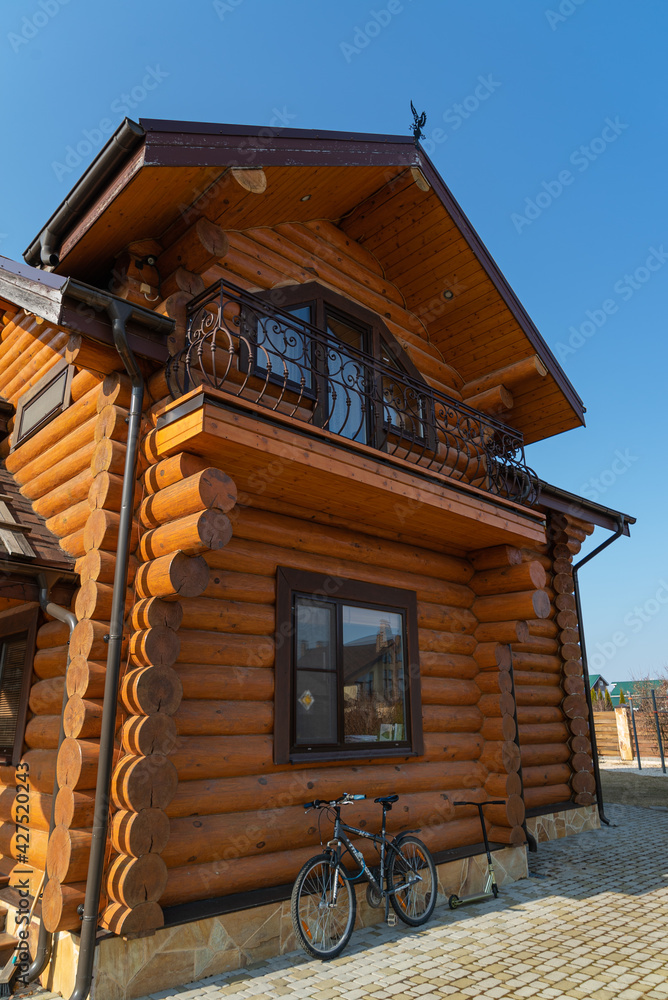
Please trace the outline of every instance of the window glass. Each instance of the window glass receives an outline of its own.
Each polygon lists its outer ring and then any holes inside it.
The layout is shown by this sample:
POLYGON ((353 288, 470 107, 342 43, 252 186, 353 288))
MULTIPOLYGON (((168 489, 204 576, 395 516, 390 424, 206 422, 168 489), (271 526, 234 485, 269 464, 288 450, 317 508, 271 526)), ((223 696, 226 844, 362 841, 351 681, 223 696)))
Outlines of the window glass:
MULTIPOLYGON (((312 365, 309 335, 300 329, 299 324, 291 325, 281 317, 273 317, 258 315, 256 341, 257 357, 256 366, 263 371, 268 371, 272 379, 308 389, 312 386, 312 365)), ((298 320, 308 323, 312 323, 312 304, 299 305, 284 309, 298 320)))
POLYGON ((17 424, 18 428, 16 438, 17 444, 47 422, 49 418, 64 409, 69 403, 69 395, 70 375, 69 366, 64 366, 56 376, 44 380, 44 384, 38 383, 30 393, 29 398, 19 402, 17 409, 17 424))
MULTIPOLYGON (((368 433, 367 425, 369 408, 369 395, 372 389, 372 374, 359 357, 345 351, 345 346, 339 352, 331 346, 327 353, 328 399, 328 418, 327 429, 350 439, 367 443, 368 433)), ((360 351, 367 351, 365 331, 340 313, 326 309, 327 332, 342 343, 360 351)))
POLYGON ((342 647, 344 714, 344 738, 347 743, 405 740, 404 640, 403 615, 388 611, 343 605, 342 610, 342 647))
POLYGON ((337 742, 337 676, 335 626, 335 609, 333 605, 307 598, 297 597, 295 603, 295 744, 328 744, 337 742))

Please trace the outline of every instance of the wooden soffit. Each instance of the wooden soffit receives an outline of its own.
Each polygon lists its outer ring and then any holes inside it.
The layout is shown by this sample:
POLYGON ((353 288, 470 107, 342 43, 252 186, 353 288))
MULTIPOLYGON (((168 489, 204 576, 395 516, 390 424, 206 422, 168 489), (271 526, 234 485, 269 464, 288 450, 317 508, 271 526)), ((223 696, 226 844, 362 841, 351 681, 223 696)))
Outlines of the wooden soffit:
POLYGON ((158 418, 152 446, 154 461, 182 451, 198 454, 230 475, 239 490, 239 503, 321 523, 358 527, 369 533, 437 550, 458 553, 503 543, 523 546, 545 542, 544 515, 443 476, 416 473, 412 465, 318 428, 300 429, 288 418, 275 413, 268 417, 266 409, 216 390, 198 389, 166 406, 158 418))

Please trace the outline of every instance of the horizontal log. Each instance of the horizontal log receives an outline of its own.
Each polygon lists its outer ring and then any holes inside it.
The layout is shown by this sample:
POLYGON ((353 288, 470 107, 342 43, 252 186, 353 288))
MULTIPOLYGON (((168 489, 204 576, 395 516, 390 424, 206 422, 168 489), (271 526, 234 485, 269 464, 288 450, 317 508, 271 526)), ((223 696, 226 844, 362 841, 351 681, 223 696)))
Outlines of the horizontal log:
POLYGON ((254 701, 271 701, 274 695, 274 670, 264 668, 224 666, 213 668, 209 665, 183 663, 175 663, 171 669, 177 674, 181 681, 184 699, 227 699, 231 701, 249 700, 254 701))
POLYGON ((95 341, 89 339, 79 334, 71 334, 65 353, 66 360, 71 364, 103 374, 115 371, 123 365, 119 353, 111 347, 107 347, 95 341))
POLYGON ((85 554, 84 533, 84 529, 81 529, 69 535, 64 536, 60 540, 60 548, 68 554, 76 559, 80 558, 85 554))
POLYGON ((138 632, 150 628, 165 627, 177 632, 182 622, 183 616, 183 608, 180 602, 175 600, 167 601, 156 597, 139 600, 134 606, 130 615, 130 626, 138 632))
POLYGON ((476 677, 479 669, 475 659, 469 655, 420 650, 420 669, 422 677, 439 677, 459 679, 470 679, 476 677))
MULTIPOLYGON (((99 621, 110 621, 113 596, 113 587, 107 584, 103 584, 92 580, 83 581, 77 594, 74 607, 75 613, 79 620, 88 618, 99 621)), ((126 590, 125 613, 131 608, 134 599, 132 590, 126 590)))
POLYGON ((63 538, 83 529, 88 519, 90 512, 87 500, 83 500, 46 519, 46 528, 54 535, 58 538, 63 538))
POLYGON ((55 826, 49 838, 46 861, 48 875, 57 879, 61 884, 81 881, 86 878, 92 837, 90 831, 70 829, 64 826, 55 826))
POLYGON ((100 412, 106 405, 115 404, 126 409, 129 408, 131 401, 131 383, 129 377, 123 372, 115 371, 106 375, 102 383, 97 400, 97 408, 100 412))
POLYGON ((160 712, 172 716, 179 706, 183 695, 183 690, 179 673, 170 666, 144 666, 127 672, 121 682, 120 695, 128 711, 141 715, 150 715, 160 712))
POLYGON ((138 568, 135 584, 137 593, 140 598, 151 598, 196 597, 203 593, 209 580, 209 568, 205 560, 200 556, 190 557, 180 550, 143 564, 138 568))
POLYGON ((589 713, 586 699, 581 695, 569 695, 564 699, 562 707, 564 714, 570 719, 579 718, 587 719, 589 713))
POLYGON ((432 704, 425 704, 422 711, 424 732, 448 733, 457 732, 464 732, 475 733, 480 729, 483 719, 483 711, 476 706, 468 705, 449 706, 432 704))
POLYGON ((90 661, 80 656, 71 658, 67 673, 67 691, 69 696, 77 695, 82 698, 94 699, 103 697, 106 677, 106 663, 99 661, 90 661))
POLYGON ((274 579, 257 574, 234 572, 224 572, 219 570, 211 572, 208 585, 201 596, 212 600, 237 601, 264 604, 275 604, 276 586, 274 579))
POLYGON ((94 431, 94 439, 97 443, 106 438, 119 441, 125 443, 127 439, 129 409, 109 403, 99 409, 94 431))
MULTIPOLYGON (((56 750, 48 749, 35 749, 24 753, 21 759, 28 769, 31 789, 48 794, 52 794, 56 770, 56 750)), ((0 768, 0 772, 12 771, 15 769, 0 768)), ((16 777, 12 777, 12 784, 15 784, 16 777)))
POLYGON ((552 638, 532 636, 527 642, 521 643, 513 643, 513 653, 536 653, 542 655, 556 655, 559 651, 559 644, 557 640, 552 638))
POLYGON ((513 566, 519 566, 522 562, 522 554, 520 549, 507 545, 499 545, 480 550, 470 553, 469 558, 475 572, 480 573, 502 567, 513 566))
POLYGON ((523 780, 525 788, 541 787, 563 783, 567 783, 571 775, 571 769, 568 763, 555 763, 528 767, 523 766, 523 780))
POLYGON ((111 902, 104 910, 100 917, 100 925, 116 935, 125 937, 140 936, 164 927, 164 915, 160 906, 155 902, 142 902, 132 908, 116 902, 111 902))
POLYGON ((90 464, 95 447, 94 442, 91 440, 78 449, 73 450, 58 461, 51 455, 52 466, 47 465, 46 471, 36 477, 28 479, 21 488, 21 494, 31 501, 36 500, 76 478, 87 469, 90 464))
POLYGON ((548 655, 542 654, 517 652, 513 651, 513 666, 517 671, 522 672, 553 673, 559 675, 563 662, 560 656, 556 655, 548 655))
POLYGON ((585 770, 591 772, 593 771, 593 762, 590 754, 583 752, 576 752, 570 759, 570 764, 574 772, 585 770))
POLYGON ((526 808, 530 809, 548 805, 561 803, 571 801, 572 793, 570 786, 565 783, 558 783, 558 784, 547 786, 540 786, 532 788, 525 788, 524 795, 526 808))
POLYGON ((204 700, 183 701, 174 715, 178 735, 195 735, 260 734, 273 732, 274 710, 273 703, 258 701, 211 700, 204 700))
POLYGON ((85 501, 88 496, 93 479, 89 469, 85 467, 82 472, 46 493, 38 499, 33 501, 33 510, 42 517, 46 518, 65 511, 81 501, 85 501))
POLYGON ((491 825, 488 829, 488 836, 490 841, 504 843, 510 846, 520 846, 526 843, 526 837, 522 826, 517 826, 512 828, 502 827, 491 825))
MULTIPOLYGON (((80 576, 82 582, 89 579, 102 583, 113 583, 117 554, 100 550, 90 550, 76 563, 76 571, 80 576)), ((131 554, 128 569, 128 582, 132 583, 138 566, 136 558, 131 554)))
POLYGON ((488 796, 492 798, 504 797, 512 795, 520 796, 522 792, 522 781, 518 772, 514 772, 510 774, 500 774, 490 773, 487 778, 484 785, 485 790, 488 796))
POLYGON ((92 826, 93 821, 95 797, 93 792, 84 792, 76 791, 65 785, 59 789, 55 803, 54 821, 56 825, 61 825, 67 828, 88 828, 92 826))
POLYGON ((123 474, 125 462, 126 447, 124 443, 106 438, 92 444, 90 464, 91 472, 94 478, 103 473, 108 473, 118 476, 123 474))
POLYGON ((499 773, 510 773, 518 771, 520 767, 520 750, 514 741, 490 741, 485 743, 483 750, 480 756, 480 762, 490 770, 499 773))
POLYGON ((210 630, 229 633, 240 633, 252 635, 273 635, 276 629, 275 609, 273 605, 261 605, 256 603, 210 600, 203 597, 196 598, 182 598, 181 603, 183 610, 183 628, 190 630, 210 630))
POLYGON ((177 551, 183 552, 187 555, 197 555, 208 550, 215 551, 224 547, 232 536, 232 526, 227 515, 217 510, 206 510, 179 519, 151 530, 142 536, 139 548, 139 553, 142 560, 146 561, 155 559, 177 551))
POLYGON ((202 215, 178 240, 164 250, 158 259, 159 274, 169 275, 180 266, 201 274, 211 262, 225 256, 229 248, 228 236, 222 228, 202 215))
POLYGON ((480 696, 478 703, 478 707, 483 716, 487 718, 509 716, 514 717, 515 703, 511 692, 503 692, 499 694, 484 694, 480 696))
MULTIPOLYGON (((65 738, 58 753, 57 764, 57 774, 59 786, 66 785, 74 790, 87 790, 95 788, 99 755, 99 741, 65 738)), ((120 749, 114 748, 114 761, 120 756, 120 749)))
POLYGON ((556 706, 560 705, 563 699, 563 693, 561 689, 555 686, 536 685, 534 686, 516 686, 516 701, 518 706, 556 706))
POLYGON ((527 621, 517 621, 480 623, 473 634, 479 643, 491 642, 498 643, 515 643, 528 642, 530 635, 527 621))
POLYGON ((571 785, 573 792, 578 793, 586 792, 592 794, 595 792, 596 786, 594 775, 587 771, 580 771, 572 775, 571 781, 571 785))
POLYGON ((37 715, 30 719, 26 726, 24 737, 25 744, 32 749, 57 749, 60 729, 60 714, 57 715, 37 715))
POLYGON ((105 471, 100 473, 92 479, 87 496, 87 502, 89 510, 104 509, 120 512, 122 501, 123 477, 105 471))
POLYGON ((529 620, 528 623, 530 633, 532 637, 546 637, 553 638, 559 634, 559 627, 556 622, 550 619, 543 619, 541 620, 529 620))
MULTIPOLYGON (((46 930, 52 933, 66 930, 80 932, 81 926, 81 918, 78 911, 84 903, 86 886, 85 882, 64 885, 54 878, 50 878, 45 887, 42 899, 41 910, 46 930)), ((100 911, 106 904, 106 896, 103 892, 100 902, 100 911)))
POLYGON ((538 685, 558 688, 560 683, 560 675, 552 671, 541 672, 533 670, 514 670, 513 675, 516 688, 527 686, 533 686, 538 685))
MULTIPOLYGON (((86 553, 92 549, 103 549, 114 553, 117 547, 120 523, 120 515, 113 511, 102 509, 90 511, 84 530, 83 540, 86 553)), ((136 549, 139 537, 139 530, 137 522, 133 521, 131 532, 130 547, 132 551, 136 549)))
POLYGON ((334 551, 342 559, 373 566, 380 566, 395 572, 399 565, 403 572, 429 576, 441 581, 466 584, 473 573, 469 561, 403 543, 388 544, 384 539, 375 539, 361 532, 335 527, 323 532, 320 526, 305 524, 303 520, 246 507, 235 510, 234 529, 235 538, 263 543, 268 546, 278 546, 327 557, 334 551))
POLYGON ((179 634, 181 650, 178 658, 181 663, 195 663, 225 666, 234 666, 238 665, 264 667, 274 666, 274 640, 267 636, 236 635, 207 631, 180 630, 179 634))
POLYGON ((546 765, 565 764, 570 758, 570 752, 568 747, 565 743, 548 742, 529 745, 522 743, 521 748, 522 768, 538 767, 542 765, 546 765))
POLYGON ((460 634, 456 635, 448 632, 425 629, 419 629, 418 638, 421 657, 423 652, 442 653, 449 653, 469 655, 473 653, 477 644, 472 635, 460 634))
POLYGON ((547 369, 537 354, 517 362, 465 384, 462 388, 462 395, 470 403, 470 396, 477 393, 482 392, 498 384, 508 385, 512 389, 520 386, 524 391, 527 387, 527 383, 534 385, 547 375, 547 369))
POLYGON ((142 525, 150 528, 207 510, 217 510, 224 513, 230 511, 237 501, 237 491, 234 482, 223 472, 213 467, 198 472, 186 479, 175 483, 145 498, 139 512, 139 520, 142 525))
POLYGON ((11 820, 7 822, 0 822, 0 853, 7 858, 18 858, 27 855, 27 864, 43 871, 45 867, 48 841, 48 832, 31 828, 28 841, 26 844, 26 833, 18 828, 15 821, 11 820))
MULTIPOLYGON (((26 457, 29 451, 33 455, 32 460, 14 469, 13 475, 17 483, 23 488, 36 481, 76 453, 87 447, 92 455, 93 434, 96 418, 90 408, 85 409, 80 405, 79 409, 80 415, 79 419, 70 425, 61 421, 61 432, 56 436, 44 436, 41 448, 35 449, 35 441, 43 432, 38 432, 34 439, 30 439, 32 443, 30 450, 21 445, 22 457, 26 457), (45 447, 46 442, 50 437, 50 443, 45 447)), ((64 481, 64 477, 53 482, 50 490, 64 481)), ((15 466, 14 455, 7 457, 9 465, 15 466)), ((40 496, 49 491, 46 489, 36 495, 40 496)), ((53 427, 57 424, 59 418, 55 418, 53 427)))
POLYGON ((561 707, 545 706, 517 706, 517 720, 520 727, 526 725, 546 723, 555 723, 563 721, 564 716, 561 707))
POLYGON ((514 402, 512 394, 506 386, 502 385, 498 385, 470 397, 467 401, 468 405, 485 413, 492 414, 500 414, 512 409, 514 402))
POLYGON ((436 604, 420 601, 418 605, 418 625, 422 628, 438 630, 454 633, 472 634, 476 630, 477 620, 471 611, 465 608, 451 608, 440 604, 436 604))
MULTIPOLYGON (((25 477, 22 473, 23 469, 65 439, 73 432, 77 432, 94 417, 100 384, 96 379, 96 384, 92 386, 69 407, 60 414, 56 415, 46 426, 29 438, 7 456, 5 461, 6 467, 21 486, 49 466, 38 466, 31 468, 25 477)), ((78 376, 74 377, 71 388, 73 389, 78 376)))
POLYGON ((256 809, 260 800, 263 809, 270 810, 297 805, 314 798, 329 800, 339 796, 342 790, 350 787, 353 793, 380 795, 442 790, 479 787, 486 779, 487 769, 475 761, 440 761, 369 766, 365 763, 349 766, 320 767, 262 775, 181 781, 166 811, 170 817, 218 813, 243 812, 256 809))
POLYGON ((39 681, 33 685, 30 692, 29 705, 31 711, 36 714, 45 715, 52 715, 61 714, 63 695, 65 688, 65 678, 61 676, 39 681))
POLYGON ((27 825, 32 829, 45 831, 49 830, 53 798, 51 794, 42 793, 38 791, 30 789, 27 795, 22 784, 18 802, 15 787, 0 786, 0 821, 9 823, 27 825))
POLYGON ((163 460, 152 466, 143 475, 142 486, 144 495, 154 494, 209 468, 209 462, 197 455, 182 452, 163 460))
MULTIPOLYGON (((70 696, 63 717, 63 726, 66 737, 86 739, 99 737, 101 732, 102 716, 102 700, 85 699, 75 694, 70 696)), ((121 720, 116 720, 118 725, 121 720)))
POLYGON ((172 665, 176 660, 179 654, 180 644, 178 633, 164 627, 156 627, 138 632, 134 632, 130 634, 129 650, 132 663, 136 666, 144 666, 167 667, 172 665))
POLYGON ((474 705, 478 702, 479 694, 479 689, 474 681, 468 680, 432 677, 423 677, 421 683, 421 697, 423 705, 463 706, 474 705))
POLYGON ((77 656, 93 660, 97 659, 106 661, 109 626, 107 623, 89 620, 78 621, 73 631, 70 642, 70 656, 73 658, 77 656))
POLYGON ((547 618, 550 613, 550 602, 547 593, 543 590, 534 590, 478 598, 474 603, 472 611, 480 622, 504 621, 515 619, 547 618))
POLYGON ((41 679, 47 679, 65 675, 67 666, 68 650, 67 645, 50 647, 44 649, 36 650, 33 661, 33 669, 35 674, 41 679))
POLYGON ((138 858, 120 855, 112 862, 105 879, 107 891, 110 898, 131 908, 135 907, 146 901, 156 902, 163 894, 167 878, 167 868, 160 854, 148 853, 138 858))
MULTIPOLYGON (((161 854, 168 868, 178 868, 186 864, 200 864, 215 860, 227 861, 237 858, 274 854, 287 844, 297 848, 307 845, 318 845, 320 838, 317 817, 305 822, 303 806, 267 810, 178 818, 172 818, 169 842, 161 854)), ((452 819, 454 812, 452 801, 462 792, 432 791, 401 796, 400 800, 387 815, 387 829, 390 834, 417 827, 423 832, 430 827, 437 826, 452 819)), ((378 806, 370 800, 357 803, 349 809, 347 822, 358 828, 373 830, 378 826, 378 806)))
POLYGON ((568 737, 569 728, 564 721, 553 723, 527 723, 520 725, 519 729, 520 733, 520 739, 522 746, 533 744, 550 743, 565 743, 568 737))
POLYGON ((487 741, 512 741, 516 739, 517 734, 517 730, 513 716, 507 714, 502 716, 491 717, 485 718, 480 730, 480 735, 487 741))
POLYGON ((124 753, 149 757, 154 754, 166 755, 172 751, 177 743, 177 732, 174 718, 164 713, 157 713, 150 716, 129 717, 123 724, 121 735, 121 742, 124 753))
POLYGON ((153 754, 150 758, 144 756, 126 755, 118 763, 112 775, 112 798, 116 807, 136 812, 149 808, 166 809, 175 793, 178 783, 178 775, 172 759, 160 754, 153 754))
POLYGON ((69 642, 70 632, 68 625, 61 621, 50 620, 41 625, 37 630, 36 641, 36 647, 39 649, 62 645, 69 642))
POLYGON ((113 851, 136 858, 151 853, 160 854, 167 844, 170 836, 170 822, 164 811, 159 809, 143 809, 139 813, 125 810, 116 811, 112 818, 110 835, 113 851))
POLYGON ((525 562, 515 565, 488 570, 476 573, 470 582, 470 586, 476 595, 483 596, 513 593, 518 591, 539 590, 546 586, 547 578, 545 570, 539 561, 525 562))

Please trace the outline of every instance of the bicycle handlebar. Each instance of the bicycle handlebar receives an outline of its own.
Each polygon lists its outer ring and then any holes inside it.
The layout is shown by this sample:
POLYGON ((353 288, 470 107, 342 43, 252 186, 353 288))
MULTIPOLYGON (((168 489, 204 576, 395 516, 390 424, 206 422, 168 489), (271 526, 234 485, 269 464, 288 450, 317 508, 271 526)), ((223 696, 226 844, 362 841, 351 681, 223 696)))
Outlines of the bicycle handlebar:
POLYGON ((321 808, 325 806, 335 807, 336 805, 350 804, 354 801, 367 799, 365 794, 359 794, 343 793, 340 797, 334 800, 313 800, 312 802, 304 803, 304 809, 307 811, 312 808, 321 808))
POLYGON ((453 802, 453 806, 468 806, 472 805, 477 806, 484 806, 493 804, 497 804, 506 805, 506 800, 488 800, 483 802, 463 801, 459 801, 453 802))

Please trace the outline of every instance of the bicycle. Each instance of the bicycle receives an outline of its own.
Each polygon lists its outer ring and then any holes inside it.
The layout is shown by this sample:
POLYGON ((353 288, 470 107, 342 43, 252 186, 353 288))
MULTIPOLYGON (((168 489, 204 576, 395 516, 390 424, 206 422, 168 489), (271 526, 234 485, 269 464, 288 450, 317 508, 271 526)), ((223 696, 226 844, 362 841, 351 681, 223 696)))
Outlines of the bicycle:
POLYGON ((334 812, 334 831, 323 852, 307 861, 297 876, 291 895, 291 915, 296 937, 303 949, 312 957, 329 960, 339 955, 348 942, 354 927, 357 904, 354 883, 367 876, 367 902, 378 909, 385 901, 385 919, 392 927, 396 922, 396 915, 409 926, 418 926, 426 922, 432 915, 437 899, 437 878, 435 864, 429 850, 417 837, 411 835, 415 830, 405 831, 392 839, 386 838, 386 816, 400 796, 395 794, 376 798, 374 802, 382 805, 381 833, 375 834, 350 826, 341 820, 341 806, 365 799, 366 795, 345 793, 337 799, 329 801, 315 800, 304 805, 305 811, 315 808, 334 812), (347 833, 372 841, 379 855, 379 865, 370 869, 361 852, 348 840, 347 833), (341 861, 347 852, 359 871, 352 875, 341 861), (391 904, 394 914, 388 912, 391 904))

